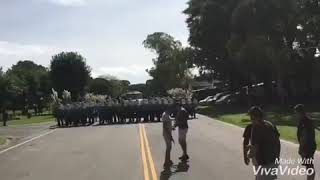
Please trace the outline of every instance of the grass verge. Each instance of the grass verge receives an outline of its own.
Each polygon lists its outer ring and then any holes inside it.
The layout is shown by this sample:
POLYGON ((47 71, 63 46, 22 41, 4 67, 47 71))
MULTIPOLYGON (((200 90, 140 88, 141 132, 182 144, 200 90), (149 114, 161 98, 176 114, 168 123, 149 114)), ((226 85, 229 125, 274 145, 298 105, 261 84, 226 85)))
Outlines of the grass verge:
POLYGON ((51 115, 44 115, 42 116, 34 116, 29 119, 25 116, 20 116, 20 119, 18 120, 14 120, 8 121, 8 125, 11 126, 28 125, 38 124, 54 122, 55 120, 53 116, 51 115))
POLYGON ((0 137, 0 146, 5 144, 6 142, 6 138, 4 137, 0 137))
MULTIPOLYGON (((274 111, 268 110, 270 111, 266 111, 266 120, 268 120, 276 124, 279 131, 282 139, 297 143, 297 139, 296 134, 297 130, 296 125, 297 127, 297 122, 293 116, 293 114, 289 112, 276 110, 278 111, 274 111)), ((214 107, 206 107, 201 109, 200 108, 199 113, 219 120, 228 123, 241 127, 244 127, 250 123, 250 122, 249 118, 243 109, 242 112, 238 109, 234 111, 233 112, 229 110, 225 111, 221 111, 221 109, 218 109, 214 107)), ((318 127, 320 124, 319 125, 320 116, 320 112, 311 112, 310 115, 314 120, 316 120, 318 127)), ((318 146, 318 150, 320 150, 320 132, 316 130, 316 139, 318 146)))

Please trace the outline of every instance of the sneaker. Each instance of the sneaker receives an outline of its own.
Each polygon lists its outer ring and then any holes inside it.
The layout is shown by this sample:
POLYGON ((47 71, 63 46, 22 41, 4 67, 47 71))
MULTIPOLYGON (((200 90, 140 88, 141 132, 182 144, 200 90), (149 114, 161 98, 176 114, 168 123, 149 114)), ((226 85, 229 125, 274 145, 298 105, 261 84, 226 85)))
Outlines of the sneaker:
POLYGON ((181 160, 188 160, 189 158, 189 156, 188 155, 184 155, 178 158, 181 160))
POLYGON ((164 167, 169 167, 173 165, 173 161, 169 160, 171 161, 168 161, 164 163, 164 167))

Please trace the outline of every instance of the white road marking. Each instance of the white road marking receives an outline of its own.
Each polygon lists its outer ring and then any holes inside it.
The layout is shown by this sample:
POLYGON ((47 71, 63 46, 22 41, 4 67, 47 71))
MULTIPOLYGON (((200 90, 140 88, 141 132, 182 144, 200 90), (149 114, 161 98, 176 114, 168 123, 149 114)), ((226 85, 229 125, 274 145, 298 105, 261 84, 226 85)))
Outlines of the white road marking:
POLYGON ((53 133, 55 130, 50 130, 52 131, 47 132, 32 138, 28 140, 21 143, 20 143, 8 148, 1 151, 0 150, 0 155, 6 152, 21 146, 32 141, 40 138, 49 134, 53 133))

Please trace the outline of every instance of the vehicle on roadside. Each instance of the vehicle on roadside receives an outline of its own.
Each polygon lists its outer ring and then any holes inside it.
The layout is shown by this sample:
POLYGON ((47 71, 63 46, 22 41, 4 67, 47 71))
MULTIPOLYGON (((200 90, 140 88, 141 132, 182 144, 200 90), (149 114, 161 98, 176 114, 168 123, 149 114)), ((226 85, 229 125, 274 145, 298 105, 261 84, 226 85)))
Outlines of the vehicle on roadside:
POLYGON ((226 94, 228 95, 225 95, 215 101, 215 103, 216 105, 229 104, 230 100, 231 102, 231 96, 233 95, 229 94, 226 94))
POLYGON ((215 104, 218 105, 228 104, 232 104, 236 103, 240 101, 240 92, 236 92, 236 93, 229 94, 225 94, 220 97, 220 98, 215 101, 215 104))
POLYGON ((199 101, 199 104, 204 105, 205 105, 212 101, 214 97, 215 96, 209 96, 204 99, 199 101))
POLYGON ((225 92, 220 92, 213 96, 209 96, 204 99, 200 101, 199 102, 200 105, 211 105, 215 104, 217 100, 219 100, 225 96, 226 96, 230 94, 231 93, 227 91, 225 92))
POLYGON ((218 93, 214 96, 213 100, 216 101, 223 97, 225 95, 229 94, 229 92, 225 91, 227 92, 222 92, 218 93))

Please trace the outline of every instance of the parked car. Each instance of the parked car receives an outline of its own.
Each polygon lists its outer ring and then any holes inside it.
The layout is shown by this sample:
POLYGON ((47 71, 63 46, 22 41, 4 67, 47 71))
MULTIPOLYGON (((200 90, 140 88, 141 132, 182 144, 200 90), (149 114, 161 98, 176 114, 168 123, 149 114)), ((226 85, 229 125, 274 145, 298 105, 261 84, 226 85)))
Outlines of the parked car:
POLYGON ((215 104, 219 105, 224 104, 230 104, 228 103, 230 100, 232 95, 230 94, 226 94, 228 95, 225 95, 221 97, 215 101, 215 104))
POLYGON ((210 98, 206 101, 206 103, 207 105, 214 104, 215 100, 214 101, 214 97, 210 98))
POLYGON ((199 104, 203 104, 201 105, 207 104, 208 101, 214 98, 214 96, 209 96, 204 99, 199 101, 199 104))
POLYGON ((214 97, 213 100, 216 101, 225 95, 226 95, 230 92, 219 92, 221 93, 217 93, 214 97))
POLYGON ((212 87, 214 88, 206 88, 194 90, 192 91, 193 93, 193 97, 197 99, 202 100, 208 97, 209 96, 215 95, 217 93, 223 91, 221 88, 217 87, 212 87))
POLYGON ((240 101, 240 92, 235 92, 237 93, 230 94, 226 94, 222 96, 218 99, 215 102, 215 104, 219 105, 226 104, 232 104, 236 103, 240 101))

